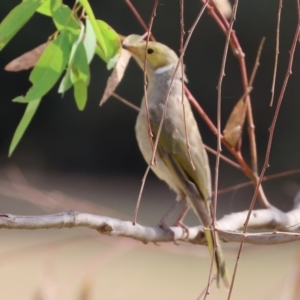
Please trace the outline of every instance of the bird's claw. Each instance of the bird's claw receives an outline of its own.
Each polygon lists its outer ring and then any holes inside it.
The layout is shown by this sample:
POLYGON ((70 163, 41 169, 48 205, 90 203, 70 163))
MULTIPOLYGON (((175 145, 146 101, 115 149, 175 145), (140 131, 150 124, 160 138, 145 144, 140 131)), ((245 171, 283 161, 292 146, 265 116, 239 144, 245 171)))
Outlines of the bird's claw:
POLYGON ((178 220, 174 225, 175 226, 181 227, 183 231, 183 238, 186 233, 186 235, 185 239, 187 239, 189 238, 189 230, 188 226, 186 226, 183 222, 178 220))
POLYGON ((172 237, 173 242, 177 245, 179 244, 175 241, 175 236, 174 232, 170 229, 171 228, 164 223, 166 222, 160 221, 158 225, 158 227, 159 227, 170 234, 172 237))

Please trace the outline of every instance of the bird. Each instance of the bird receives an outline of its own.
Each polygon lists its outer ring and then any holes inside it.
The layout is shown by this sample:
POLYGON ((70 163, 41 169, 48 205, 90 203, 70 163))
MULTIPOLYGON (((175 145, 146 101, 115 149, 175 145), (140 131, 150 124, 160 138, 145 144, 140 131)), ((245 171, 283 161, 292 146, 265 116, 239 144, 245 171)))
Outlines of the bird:
POLYGON ((210 253, 214 259, 214 264, 217 274, 218 287, 221 278, 226 289, 230 286, 229 276, 217 234, 213 232, 211 223, 212 219, 211 197, 212 193, 210 168, 207 154, 200 133, 198 126, 187 98, 183 93, 183 81, 186 77, 180 63, 177 67, 179 59, 176 53, 170 48, 162 43, 150 41, 138 40, 132 35, 123 40, 122 47, 129 51, 140 67, 145 70, 147 78, 147 104, 145 96, 142 101, 135 125, 135 132, 139 148, 145 160, 149 165, 152 158, 154 141, 158 138, 155 162, 151 168, 158 178, 166 182, 169 187, 176 193, 178 201, 186 201, 193 209, 203 226, 205 237, 210 253), (158 132, 162 118, 164 118, 159 137, 158 132), (187 149, 187 137, 188 135, 190 156, 187 149), (154 139, 150 137, 148 123, 154 139), (169 96, 166 103, 166 97, 169 92, 169 96), (167 105, 166 111, 164 116, 165 105, 167 105), (218 247, 214 247, 216 241, 218 247))

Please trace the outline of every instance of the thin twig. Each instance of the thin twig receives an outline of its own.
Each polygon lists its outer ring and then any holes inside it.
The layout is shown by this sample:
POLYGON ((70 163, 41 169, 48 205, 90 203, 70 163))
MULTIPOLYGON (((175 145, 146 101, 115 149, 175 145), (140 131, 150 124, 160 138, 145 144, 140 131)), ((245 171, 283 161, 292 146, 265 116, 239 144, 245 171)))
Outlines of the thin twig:
MULTIPOLYGON (((185 107, 184 100, 185 95, 184 90, 184 77, 185 79, 184 72, 184 67, 183 58, 181 61, 181 69, 182 87, 182 91, 181 100, 183 112, 183 118, 185 133, 187 152, 189 157, 190 163, 194 171, 195 167, 192 158, 190 150, 189 135, 188 136, 187 124, 185 107)), ((183 53, 184 37, 185 32, 184 29, 184 0, 179 0, 180 6, 180 29, 181 27, 180 34, 180 53, 183 53)))
MULTIPOLYGON (((205 286, 205 288, 198 297, 197 300, 200 300, 204 295, 204 298, 207 294, 207 289, 205 286)), ((210 286, 217 278, 217 276, 215 275, 213 276, 212 277, 210 282, 210 286)))
MULTIPOLYGON (((265 172, 269 164, 269 160, 276 122, 278 117, 288 81, 290 76, 292 72, 292 68, 293 60, 298 38, 300 31, 300 18, 298 18, 298 22, 291 49, 290 52, 290 57, 286 73, 275 111, 271 125, 269 129, 269 138, 266 153, 264 164, 257 184, 255 190, 249 209, 244 225, 244 237, 241 242, 240 245, 234 270, 233 277, 231 285, 233 286, 236 274, 238 262, 240 258, 244 242, 246 237, 246 233, 248 226, 250 218, 252 212, 257 198, 259 187, 262 181, 265 172)), ((228 300, 230 299, 231 291, 232 293, 232 287, 230 289, 228 300)))
MULTIPOLYGON (((256 145, 252 112, 250 100, 249 96, 246 98, 247 108, 248 130, 250 142, 250 149, 252 165, 252 171, 248 166, 241 154, 241 153, 237 151, 222 137, 222 142, 236 158, 241 165, 244 170, 245 174, 256 184, 258 179, 257 172, 257 162, 256 145)), ((235 31, 232 31, 230 42, 233 52, 237 57, 240 63, 241 75, 245 92, 248 86, 247 72, 244 58, 245 56, 237 38, 235 31)), ((214 4, 212 3, 213 6, 208 5, 208 12, 220 27, 224 34, 226 34, 229 27, 229 24, 227 20, 214 4)), ((217 129, 208 117, 195 99, 190 92, 186 89, 187 96, 192 104, 213 132, 213 133, 217 134, 217 129)), ((259 193, 259 198, 263 207, 268 207, 269 204, 261 186, 260 186, 259 193)), ((203 3, 206 0, 202 0, 203 3)))
MULTIPOLYGON (((218 248, 217 241, 215 232, 216 230, 216 224, 217 202, 217 194, 219 179, 219 175, 220 155, 222 150, 221 147, 221 93, 223 78, 225 75, 225 68, 228 51, 231 33, 232 33, 234 21, 236 20, 236 13, 238 5, 238 0, 235 1, 233 8, 233 12, 231 18, 230 24, 228 30, 226 34, 226 40, 224 48, 223 56, 221 65, 220 74, 217 87, 218 94, 217 99, 217 151, 215 167, 215 175, 214 186, 215 192, 213 197, 212 214, 212 227, 214 234, 214 254, 216 251, 217 246, 218 248)), ((208 277, 207 291, 204 300, 205 300, 208 294, 208 291, 212 275, 213 263, 213 258, 212 258, 209 276, 208 277)))
MULTIPOLYGON (((215 189, 216 192, 218 188, 218 182, 220 155, 222 150, 221 147, 221 93, 223 78, 225 75, 225 68, 228 50, 230 38, 233 27, 234 22, 236 17, 236 13, 238 4, 238 0, 235 0, 235 3, 233 7, 233 11, 231 19, 229 28, 227 34, 223 55, 221 66, 220 74, 217 87, 218 94, 217 105, 217 151, 215 169, 215 181, 214 183, 215 189)), ((215 195, 213 199, 213 220, 212 225, 214 229, 215 223, 216 212, 217 204, 217 194, 215 191, 215 195)))
MULTIPOLYGON (((147 86, 146 62, 147 58, 147 53, 148 45, 151 34, 151 32, 153 24, 154 17, 156 16, 156 11, 158 4, 159 0, 155 0, 155 1, 151 15, 150 21, 149 22, 146 40, 146 47, 144 55, 143 74, 144 86, 143 84, 144 89, 144 93, 146 112, 146 116, 148 128, 148 135, 150 140, 150 144, 152 148, 152 151, 154 151, 153 136, 152 130, 150 122, 149 109, 148 103, 147 86)), ((154 165, 155 163, 155 153, 154 155, 154 159, 150 161, 150 165, 154 165)))
MULTIPOLYGON (((254 130, 255 128, 254 124, 251 103, 250 98, 248 95, 246 99, 247 109, 248 131, 250 146, 250 150, 252 167, 253 179, 255 179, 254 183, 256 184, 257 178, 257 154, 255 134, 254 130)), ((230 44, 233 50, 233 53, 237 56, 240 66, 242 81, 245 92, 248 87, 248 82, 247 71, 244 57, 245 56, 237 38, 235 31, 232 31, 230 44)), ((218 10, 217 6, 212 2, 212 7, 207 7, 211 15, 215 20, 218 24, 225 35, 226 35, 229 27, 229 23, 222 13, 218 10), (217 10, 218 14, 215 13, 217 10)), ((262 205, 266 207, 266 203, 265 202, 266 198, 263 192, 262 188, 260 188, 259 195, 262 201, 262 205)))
POLYGON ((272 84, 271 91, 271 97, 270 106, 274 105, 273 104, 275 90, 275 86, 277 71, 278 62, 279 50, 279 41, 280 27, 280 23, 282 7, 282 0, 279 0, 279 4, 277 21, 276 36, 276 43, 275 54, 275 58, 274 67, 272 84))
MULTIPOLYGON (((300 169, 295 169, 297 170, 292 170, 279 173, 263 177, 262 182, 264 182, 270 180, 281 178, 287 176, 294 175, 300 173, 300 169)), ((218 194, 223 194, 240 189, 246 187, 253 185, 253 183, 252 181, 248 181, 248 182, 243 183, 232 186, 222 189, 218 190, 218 194)))
MULTIPOLYGON (((299 18, 294 38, 290 52, 290 57, 286 73, 281 91, 279 97, 275 112, 273 118, 271 125, 269 129, 269 138, 267 148, 264 165, 263 166, 259 179, 259 184, 261 183, 263 177, 265 172, 269 165, 269 160, 274 133, 276 123, 279 113, 285 92, 286 88, 289 78, 292 73, 292 68, 294 55, 297 43, 297 41, 300 31, 300 18, 299 18)), ((257 192, 259 185, 258 186, 257 184, 256 188, 251 204, 249 208, 249 213, 245 222, 245 233, 246 231, 247 224, 249 221, 250 215, 256 201, 257 193, 257 192)))
MULTIPOLYGON (((243 171, 242 167, 238 164, 232 160, 225 156, 221 154, 220 153, 220 158, 237 169, 241 170, 242 171, 243 171)), ((207 151, 213 153, 211 154, 217 155, 217 151, 206 145, 204 145, 204 147, 207 151)))
POLYGON ((257 52, 256 59, 254 65, 253 70, 250 77, 248 89, 251 88, 251 91, 253 88, 253 84, 257 71, 258 68, 260 64, 260 59, 261 55, 265 40, 265 37, 263 37, 261 41, 257 52))
POLYGON ((121 102, 135 110, 139 112, 140 110, 141 109, 137 106, 133 104, 124 98, 115 93, 112 93, 113 98, 114 97, 121 102))
MULTIPOLYGON (((154 18, 156 15, 156 11, 158 4, 159 0, 155 0, 155 1, 151 15, 150 21, 148 27, 148 31, 146 42, 146 47, 143 67, 144 83, 144 96, 145 100, 146 114, 148 129, 148 133, 153 153, 150 162, 148 162, 148 166, 143 177, 141 186, 140 190, 135 209, 133 220, 133 225, 137 224, 136 223, 138 211, 143 191, 146 179, 148 174, 151 167, 151 166, 155 165, 155 154, 156 150, 154 146, 153 139, 153 135, 150 120, 148 103, 147 90, 147 82, 146 65, 147 53, 148 45, 154 18)), ((158 137, 155 138, 158 139, 158 137)))
MULTIPOLYGON (((125 0, 125 2, 129 7, 130 9, 133 13, 145 31, 148 31, 148 27, 147 26, 136 9, 133 4, 132 4, 130 0, 125 0)), ((155 41, 154 37, 151 35, 150 39, 153 41, 155 41)))
MULTIPOLYGON (((227 33, 226 42, 224 48, 223 56, 221 66, 220 74, 217 87, 218 94, 217 105, 217 151, 215 169, 215 181, 214 183, 215 189, 216 192, 218 188, 219 165, 221 152, 222 151, 221 146, 221 90, 222 86, 223 78, 225 75, 225 68, 228 50, 230 38, 233 27, 234 22, 236 17, 236 13, 238 4, 238 0, 235 0, 235 3, 233 7, 233 11, 231 19, 229 28, 227 33)), ((212 224, 214 229, 215 223, 216 212, 217 202, 217 194, 215 191, 215 195, 213 199, 213 220, 212 224)))
MULTIPOLYGON (((255 185, 257 181, 258 180, 256 176, 248 165, 239 151, 238 151, 227 142, 221 134, 221 138, 222 142, 226 147, 232 154, 236 159, 242 168, 246 176, 252 180, 255 185)), ((191 93, 186 87, 185 90, 187 97, 198 113, 206 123, 211 130, 214 134, 217 134, 217 129, 213 123, 209 118, 200 105, 191 93)), ((262 188, 259 192, 260 199, 263 206, 264 207, 269 207, 269 205, 268 201, 265 196, 263 191, 262 188)))
POLYGON ((149 164, 142 179, 142 183, 140 189, 137 201, 134 213, 134 217, 132 223, 134 225, 136 225, 138 211, 141 199, 145 184, 147 176, 151 168, 149 164))

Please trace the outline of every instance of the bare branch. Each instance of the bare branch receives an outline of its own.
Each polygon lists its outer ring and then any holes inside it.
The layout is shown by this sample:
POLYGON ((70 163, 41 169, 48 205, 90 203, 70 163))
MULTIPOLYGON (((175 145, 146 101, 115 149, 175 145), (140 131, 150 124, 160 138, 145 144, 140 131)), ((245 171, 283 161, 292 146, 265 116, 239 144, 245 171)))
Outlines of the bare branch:
POLYGON ((139 112, 140 108, 137 106, 133 104, 127 100, 115 93, 112 93, 112 96, 121 102, 135 110, 139 112))
MULTIPOLYGON (((113 236, 120 236, 134 239, 144 243, 155 242, 166 242, 181 241, 196 244, 206 245, 202 226, 190 227, 188 237, 185 230, 181 227, 170 227, 171 230, 165 230, 159 227, 148 227, 137 224, 133 225, 131 221, 123 221, 109 217, 73 211, 69 211, 56 214, 37 216, 20 216, 8 214, 4 214, 0 215, 0 229, 22 229, 33 230, 55 228, 59 229, 63 228, 84 227, 96 230, 102 234, 113 236)), ((219 233, 220 239, 227 242, 239 242, 244 238, 246 243, 270 245, 274 244, 291 242, 300 240, 300 234, 293 231, 300 227, 300 208, 296 208, 286 213, 283 212, 274 207, 267 209, 260 209, 252 212, 249 221, 248 227, 254 229, 271 228, 273 232, 244 233, 236 230, 243 228, 244 221, 248 211, 234 213, 225 216, 217 222, 216 228, 219 233)))
POLYGON ((272 84, 271 91, 271 97, 270 106, 274 105, 273 104, 275 89, 276 78, 277 72, 278 61, 279 51, 279 39, 280 27, 280 23, 282 7, 282 0, 279 0, 279 4, 277 20, 276 37, 276 43, 275 54, 275 58, 274 67, 272 84))

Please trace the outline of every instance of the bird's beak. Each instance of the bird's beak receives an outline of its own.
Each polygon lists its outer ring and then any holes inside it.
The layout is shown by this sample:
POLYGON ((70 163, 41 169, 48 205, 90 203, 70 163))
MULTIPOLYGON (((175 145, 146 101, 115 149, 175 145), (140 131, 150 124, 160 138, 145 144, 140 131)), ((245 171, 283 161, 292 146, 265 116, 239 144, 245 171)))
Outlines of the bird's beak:
POLYGON ((138 50, 137 47, 135 47, 131 45, 127 45, 124 43, 122 43, 122 48, 129 51, 130 53, 134 54, 138 54, 138 50))

